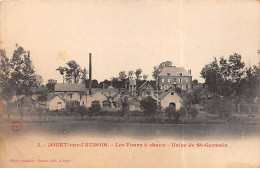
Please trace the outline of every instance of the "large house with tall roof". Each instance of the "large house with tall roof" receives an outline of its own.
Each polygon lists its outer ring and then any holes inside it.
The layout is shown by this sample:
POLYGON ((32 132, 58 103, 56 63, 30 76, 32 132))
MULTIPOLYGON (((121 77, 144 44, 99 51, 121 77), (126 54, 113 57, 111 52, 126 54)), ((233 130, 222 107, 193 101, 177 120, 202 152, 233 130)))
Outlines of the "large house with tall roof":
POLYGON ((171 87, 178 87, 182 89, 183 90, 191 89, 192 83, 192 79, 191 70, 186 71, 185 68, 181 67, 172 66, 168 67, 164 67, 160 73, 158 75, 157 81, 157 85, 159 90, 166 90, 170 88, 171 87))

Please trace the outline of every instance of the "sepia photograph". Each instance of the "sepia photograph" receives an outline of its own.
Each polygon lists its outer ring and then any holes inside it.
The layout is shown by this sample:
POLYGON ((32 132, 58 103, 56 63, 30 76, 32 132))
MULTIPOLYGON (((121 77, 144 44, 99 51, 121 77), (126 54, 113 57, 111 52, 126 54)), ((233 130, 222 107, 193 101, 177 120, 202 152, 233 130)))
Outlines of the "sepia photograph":
POLYGON ((255 0, 102 0, 11 0, 9 1, 0 1, 0 168, 7 168, 260 168, 260 1, 255 0))

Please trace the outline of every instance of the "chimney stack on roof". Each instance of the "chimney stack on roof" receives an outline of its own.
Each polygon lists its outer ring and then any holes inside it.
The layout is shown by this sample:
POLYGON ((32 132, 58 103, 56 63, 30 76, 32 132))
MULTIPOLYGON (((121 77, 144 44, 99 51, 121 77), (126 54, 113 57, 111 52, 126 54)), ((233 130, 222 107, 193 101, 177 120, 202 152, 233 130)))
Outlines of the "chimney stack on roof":
POLYGON ((188 70, 189 75, 191 75, 191 70, 192 69, 188 70))

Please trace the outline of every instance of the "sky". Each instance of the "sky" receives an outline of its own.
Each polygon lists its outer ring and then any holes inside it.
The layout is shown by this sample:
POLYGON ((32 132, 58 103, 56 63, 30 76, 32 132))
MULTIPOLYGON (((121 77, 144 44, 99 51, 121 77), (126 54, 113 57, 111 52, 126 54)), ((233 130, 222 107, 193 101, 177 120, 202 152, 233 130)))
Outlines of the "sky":
POLYGON ((48 0, 19 0, 0 2, 0 48, 5 49, 10 58, 17 43, 31 52, 31 57, 37 73, 43 77, 45 82, 49 79, 55 79, 62 83, 62 77, 56 69, 60 66, 64 66, 70 60, 74 60, 79 63, 81 67, 88 67, 88 54, 92 53, 93 78, 99 81, 117 76, 120 71, 135 70, 139 68, 152 79, 153 67, 165 61, 172 61, 173 65, 192 70, 193 79, 203 80, 200 76, 201 69, 215 58, 223 57, 228 58, 230 54, 238 53, 242 55, 242 59, 247 66, 257 65, 259 61, 259 56, 257 52, 260 48, 260 2, 255 0, 209 0, 205 1, 199 0, 133 0, 129 1, 123 0, 73 0, 58 0, 54 1, 48 0))

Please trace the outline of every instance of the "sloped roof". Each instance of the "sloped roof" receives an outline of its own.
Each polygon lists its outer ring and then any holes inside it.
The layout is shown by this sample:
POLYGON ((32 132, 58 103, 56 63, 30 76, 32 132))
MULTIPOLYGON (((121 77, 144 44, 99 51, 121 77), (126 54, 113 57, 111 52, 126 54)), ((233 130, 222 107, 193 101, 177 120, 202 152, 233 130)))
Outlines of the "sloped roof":
POLYGON ((148 86, 151 87, 154 91, 155 89, 152 84, 148 81, 145 81, 139 88, 139 90, 143 88, 143 86, 144 88, 146 84, 148 86))
POLYGON ((31 94, 31 98, 34 100, 36 100, 42 95, 40 94, 34 94, 32 96, 31 94))
POLYGON ((169 89, 164 91, 158 95, 158 99, 161 100, 162 99, 168 94, 173 91, 173 92, 179 96, 181 99, 181 97, 172 87, 170 88, 169 89))
POLYGON ((170 76, 180 76, 180 73, 182 73, 182 76, 191 76, 185 69, 184 67, 164 67, 160 73, 159 72, 159 76, 166 76, 168 72, 169 74, 170 72, 170 76))
POLYGON ((134 101, 140 102, 142 100, 140 100, 136 97, 129 97, 128 99, 129 103, 133 102, 134 101))
POLYGON ((69 83, 57 83, 55 86, 55 87, 54 91, 57 92, 84 92, 86 90, 85 85, 85 84, 69 83))
POLYGON ((104 90, 116 90, 111 84, 109 87, 104 90))
POLYGON ((47 101, 49 101, 53 99, 53 98, 57 96, 61 98, 63 100, 65 100, 64 96, 65 98, 65 95, 61 93, 62 94, 58 94, 50 93, 52 94, 48 94, 47 97, 47 101))

